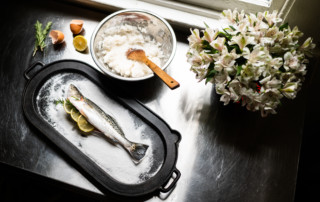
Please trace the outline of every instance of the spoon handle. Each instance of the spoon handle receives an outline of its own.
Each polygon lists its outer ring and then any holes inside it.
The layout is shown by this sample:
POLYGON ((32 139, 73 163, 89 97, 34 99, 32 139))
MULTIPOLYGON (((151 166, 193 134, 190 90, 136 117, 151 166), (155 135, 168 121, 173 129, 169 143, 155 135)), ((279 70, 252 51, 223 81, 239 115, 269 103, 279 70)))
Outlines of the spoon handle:
POLYGON ((169 88, 174 89, 180 86, 180 84, 174 79, 159 67, 151 61, 152 60, 147 59, 146 63, 153 72, 166 84, 169 88))

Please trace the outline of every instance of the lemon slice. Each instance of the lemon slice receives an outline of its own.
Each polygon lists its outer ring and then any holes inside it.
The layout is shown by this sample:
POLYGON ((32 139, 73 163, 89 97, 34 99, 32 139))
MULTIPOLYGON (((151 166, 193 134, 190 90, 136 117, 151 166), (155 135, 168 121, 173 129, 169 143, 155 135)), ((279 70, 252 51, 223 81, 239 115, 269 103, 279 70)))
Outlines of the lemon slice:
POLYGON ((71 116, 73 120, 77 122, 80 115, 81 115, 79 111, 77 109, 73 108, 71 111, 71 116))
POLYGON ((73 44, 76 50, 80 52, 84 52, 82 51, 86 50, 87 46, 87 41, 85 37, 81 35, 77 35, 79 36, 74 37, 73 42, 73 44))
POLYGON ((82 115, 80 115, 77 121, 79 129, 82 131, 86 132, 90 132, 94 130, 94 126, 93 126, 88 122, 87 122, 86 118, 82 115))
POLYGON ((63 104, 64 108, 65 111, 69 114, 71 114, 71 110, 74 108, 72 104, 66 100, 65 100, 63 104))

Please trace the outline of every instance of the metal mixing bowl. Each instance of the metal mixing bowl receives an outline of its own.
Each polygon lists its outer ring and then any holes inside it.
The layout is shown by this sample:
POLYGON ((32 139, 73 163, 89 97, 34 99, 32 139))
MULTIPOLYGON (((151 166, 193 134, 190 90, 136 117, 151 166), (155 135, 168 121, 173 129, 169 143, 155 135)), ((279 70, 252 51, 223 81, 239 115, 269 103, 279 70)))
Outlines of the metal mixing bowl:
POLYGON ((161 63, 160 68, 165 69, 169 65, 173 58, 175 53, 176 47, 176 39, 175 34, 172 28, 166 20, 159 16, 155 14, 148 11, 140 10, 121 10, 108 16, 101 21, 93 33, 90 44, 90 51, 93 59, 99 68, 106 74, 114 78, 127 81, 137 81, 147 79, 153 77, 154 74, 150 74, 143 77, 138 77, 134 78, 130 77, 124 77, 112 71, 106 63, 102 61, 103 56, 100 52, 98 46, 100 41, 102 41, 105 36, 104 29, 111 27, 119 27, 126 24, 138 27, 139 30, 143 28, 147 30, 146 34, 144 33, 144 37, 150 37, 157 42, 161 44, 161 49, 164 54, 164 58, 161 58, 161 63))

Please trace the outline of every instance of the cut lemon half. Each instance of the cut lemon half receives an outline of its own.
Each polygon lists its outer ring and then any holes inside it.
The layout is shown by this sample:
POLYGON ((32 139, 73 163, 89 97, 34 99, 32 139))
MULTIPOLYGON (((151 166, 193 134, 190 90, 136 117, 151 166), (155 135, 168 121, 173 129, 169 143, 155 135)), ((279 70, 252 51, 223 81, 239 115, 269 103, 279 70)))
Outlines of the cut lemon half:
POLYGON ((73 106, 69 101, 65 100, 64 99, 63 107, 64 105, 64 110, 69 114, 71 114, 71 111, 74 107, 73 106))
POLYGON ((79 36, 74 37, 73 42, 73 44, 76 50, 80 52, 84 52, 82 51, 86 50, 87 46, 87 41, 85 37, 81 35, 77 35, 79 36))
POLYGON ((77 109, 73 108, 71 111, 71 116, 73 120, 77 122, 80 115, 81 115, 79 111, 77 109))
POLYGON ((91 125, 86 119, 83 115, 80 115, 77 121, 78 126, 80 130, 86 132, 90 132, 94 130, 94 126, 91 125))

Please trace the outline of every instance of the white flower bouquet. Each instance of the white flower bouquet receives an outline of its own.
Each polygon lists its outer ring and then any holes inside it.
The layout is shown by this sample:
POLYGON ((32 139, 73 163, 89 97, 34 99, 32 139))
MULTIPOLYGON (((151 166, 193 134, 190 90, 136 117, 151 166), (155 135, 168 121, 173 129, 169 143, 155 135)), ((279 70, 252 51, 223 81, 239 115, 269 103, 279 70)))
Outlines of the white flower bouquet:
POLYGON ((226 10, 222 12, 222 18, 227 24, 226 28, 220 30, 209 28, 206 24, 206 29, 201 32, 197 29, 190 30, 192 34, 188 37, 189 45, 189 49, 187 55, 188 61, 191 65, 191 69, 200 81, 205 79, 205 82, 211 82, 215 84, 216 93, 221 94, 220 100, 226 105, 231 101, 240 103, 251 111, 255 111, 260 110, 262 118, 266 116, 270 113, 275 115, 277 106, 280 104, 280 99, 284 96, 291 99, 295 98, 297 93, 300 89, 306 73, 307 56, 311 56, 311 51, 315 46, 310 37, 301 45, 299 45, 299 39, 304 34, 295 27, 291 29, 288 24, 277 25, 282 21, 275 10, 272 14, 268 12, 253 14, 247 14, 243 11, 240 12, 236 11, 226 10))

